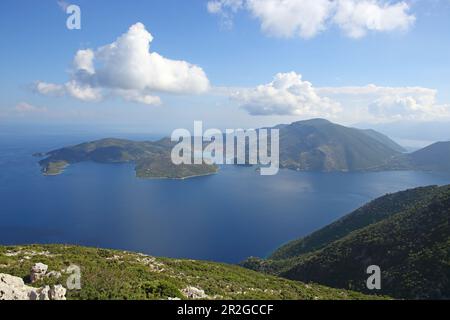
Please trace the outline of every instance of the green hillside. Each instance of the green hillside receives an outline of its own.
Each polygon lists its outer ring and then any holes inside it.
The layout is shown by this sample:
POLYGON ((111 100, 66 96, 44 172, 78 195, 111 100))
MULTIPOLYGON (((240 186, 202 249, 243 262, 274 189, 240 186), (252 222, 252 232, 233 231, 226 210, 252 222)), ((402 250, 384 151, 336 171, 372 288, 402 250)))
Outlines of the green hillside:
POLYGON ((203 261, 157 258, 135 253, 113 250, 61 245, 34 245, 32 246, 0 246, 0 273, 21 277, 28 281, 31 266, 39 262, 49 265, 49 270, 63 273, 61 278, 45 278, 32 284, 36 287, 47 285, 60 284, 65 285, 68 275, 63 272, 70 264, 78 265, 81 269, 81 290, 68 290, 67 299, 100 299, 104 300, 117 299, 161 299, 176 298, 187 299, 185 288, 192 287, 204 292, 202 299, 336 299, 367 299, 372 298, 359 293, 345 290, 328 288, 320 285, 303 283, 267 275, 242 268, 238 266, 203 261))
POLYGON ((392 194, 388 194, 372 201, 360 208, 329 225, 303 238, 291 242, 276 250, 269 258, 277 260, 292 258, 304 253, 310 252, 321 248, 349 234, 354 231, 375 223, 407 209, 419 206, 422 202, 427 201, 441 191, 438 186, 431 186, 403 191, 392 194))
POLYGON ((246 267, 282 276, 291 279, 315 282, 334 287, 350 289, 368 293, 365 282, 367 278, 365 271, 368 266, 374 264, 380 266, 382 273, 382 293, 398 298, 450 298, 450 186, 430 187, 414 189, 385 196, 372 202, 334 223, 304 238, 285 245, 274 253, 269 260, 249 259, 242 264, 246 267))

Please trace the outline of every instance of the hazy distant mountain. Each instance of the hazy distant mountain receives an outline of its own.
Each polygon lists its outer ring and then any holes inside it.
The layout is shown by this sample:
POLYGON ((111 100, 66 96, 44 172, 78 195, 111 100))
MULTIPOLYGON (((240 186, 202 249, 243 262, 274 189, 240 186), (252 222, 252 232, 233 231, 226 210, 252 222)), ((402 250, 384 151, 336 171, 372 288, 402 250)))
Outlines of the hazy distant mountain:
POLYGON ((378 169, 399 170, 411 170, 434 171, 450 171, 450 142, 438 142, 429 146, 409 154, 403 154, 393 158, 384 165, 378 169))
POLYGON ((418 141, 431 141, 450 140, 450 127, 447 121, 396 121, 398 122, 380 123, 376 124, 362 123, 356 125, 357 127, 364 128, 371 128, 384 133, 389 136, 403 140, 418 141))
POLYGON ((268 260, 250 259, 243 263, 246 267, 283 276, 290 279, 316 282, 334 287, 349 288, 368 293, 365 282, 368 276, 365 271, 369 265, 379 265, 382 273, 382 290, 378 292, 400 298, 450 298, 450 186, 438 187, 434 186, 414 189, 387 195, 373 201, 350 214, 304 238, 291 242, 274 252, 268 260))
POLYGON ((386 163, 390 159, 404 151, 402 147, 382 134, 372 130, 364 130, 342 126, 323 119, 314 119, 293 123, 289 125, 279 126, 280 132, 280 163, 282 167, 303 171, 347 171, 368 170, 386 163))

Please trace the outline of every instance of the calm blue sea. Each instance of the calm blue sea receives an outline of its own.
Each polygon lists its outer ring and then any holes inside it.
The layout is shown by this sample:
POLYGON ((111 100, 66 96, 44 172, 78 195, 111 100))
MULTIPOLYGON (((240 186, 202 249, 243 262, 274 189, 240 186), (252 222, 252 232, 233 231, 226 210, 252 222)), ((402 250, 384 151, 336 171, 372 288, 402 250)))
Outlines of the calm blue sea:
POLYGON ((159 256, 201 259, 229 262, 238 262, 249 256, 265 256, 285 242, 304 235, 329 223, 372 199, 387 193, 418 186, 450 183, 450 176, 417 172, 347 173, 302 173, 282 170, 277 176, 260 176, 253 168, 226 166, 217 175, 180 181, 170 180, 143 180, 135 178, 133 167, 129 165, 104 165, 92 163, 83 163, 71 166, 61 176, 49 177, 42 176, 36 159, 32 154, 101 137, 82 135, 45 135, 21 136, 2 134, 0 138, 0 244, 65 243, 131 250, 159 256))

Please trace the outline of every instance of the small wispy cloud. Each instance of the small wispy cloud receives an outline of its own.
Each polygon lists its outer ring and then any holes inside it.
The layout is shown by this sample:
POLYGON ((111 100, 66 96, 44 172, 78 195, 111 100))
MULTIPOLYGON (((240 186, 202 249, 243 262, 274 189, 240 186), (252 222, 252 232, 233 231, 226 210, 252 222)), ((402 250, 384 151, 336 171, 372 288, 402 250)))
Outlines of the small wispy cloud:
POLYGON ((17 113, 21 114, 38 113, 43 113, 48 111, 46 107, 41 107, 35 106, 26 102, 21 102, 17 104, 14 109, 17 113))
POLYGON ((57 3, 57 4, 61 9, 61 11, 62 9, 65 13, 67 8, 70 4, 67 1, 63 0, 58 0, 57 3))

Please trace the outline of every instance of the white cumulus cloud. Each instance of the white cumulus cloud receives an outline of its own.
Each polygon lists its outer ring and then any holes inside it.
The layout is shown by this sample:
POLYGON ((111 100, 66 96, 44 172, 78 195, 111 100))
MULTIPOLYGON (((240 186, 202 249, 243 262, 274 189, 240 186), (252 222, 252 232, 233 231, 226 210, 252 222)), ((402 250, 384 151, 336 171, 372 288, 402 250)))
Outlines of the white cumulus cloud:
POLYGON ((238 90, 231 93, 231 98, 239 103, 241 107, 253 115, 289 115, 330 117, 337 113, 341 110, 340 104, 326 97, 320 96, 310 82, 302 80, 302 76, 294 72, 288 73, 280 73, 276 75, 271 83, 257 86, 256 88, 238 90))
POLYGON ((371 0, 239 0, 212 0, 207 3, 208 12, 219 15, 227 20, 231 20, 235 12, 242 9, 247 11, 260 21, 262 30, 267 34, 279 37, 288 37, 299 36, 303 38, 310 38, 332 26, 337 26, 348 36, 354 38, 360 38, 370 31, 379 32, 387 32, 397 30, 407 30, 415 23, 415 16, 409 13, 410 7, 405 1, 371 0))
POLYGON ((228 96, 251 115, 280 116, 297 116, 302 118, 317 117, 331 118, 349 123, 360 122, 379 123, 403 120, 408 121, 436 121, 450 119, 450 104, 439 103, 437 97, 438 93, 435 89, 420 87, 393 87, 379 86, 372 84, 364 86, 330 87, 314 87, 310 82, 303 80, 301 75, 294 72, 277 74, 272 82, 251 88, 214 88, 216 94, 228 96))
POLYGON ((93 101, 101 99, 106 91, 120 96, 129 101, 147 104, 160 104, 160 98, 153 94, 161 92, 180 94, 196 94, 206 92, 209 88, 209 81, 202 68, 184 61, 168 59, 155 52, 150 52, 150 45, 154 37, 148 32, 142 23, 137 23, 130 27, 128 31, 119 37, 112 43, 96 49, 78 50, 73 60, 73 69, 71 73, 71 78, 66 84, 55 84, 43 82, 38 82, 34 88, 40 93, 58 95, 66 94, 78 99, 86 101, 93 101))
POLYGON ((333 6, 329 0, 316 0, 312 1, 304 0, 290 0, 286 1, 270 0, 247 0, 247 7, 251 14, 260 20, 262 29, 266 34, 282 37, 289 37, 297 35, 304 38, 310 38, 326 28, 326 21, 330 14, 333 6))
POLYGON ((401 2, 390 4, 383 2, 372 0, 340 0, 336 3, 338 7, 333 20, 348 36, 355 38, 359 38, 365 35, 369 31, 377 31, 384 32, 396 30, 407 30, 415 23, 415 17, 408 14, 409 7, 407 3, 401 2))
POLYGON ((421 95, 417 96, 411 95, 403 96, 405 95, 384 95, 372 102, 368 107, 369 113, 379 119, 394 120, 438 120, 450 117, 450 105, 441 104, 437 104, 435 95, 421 95))
POLYGON ((64 89, 66 93, 75 98, 84 101, 97 101, 102 99, 102 93, 100 88, 90 86, 90 85, 76 80, 72 80, 64 84, 64 89))
POLYGON ((385 122, 399 120, 441 120, 450 118, 450 104, 442 104, 437 101, 437 90, 429 88, 419 87, 387 87, 372 85, 357 87, 330 87, 318 88, 317 92, 322 95, 328 96, 345 104, 348 111, 358 115, 366 121, 379 122, 385 122), (353 109, 350 107, 354 105, 353 109))

